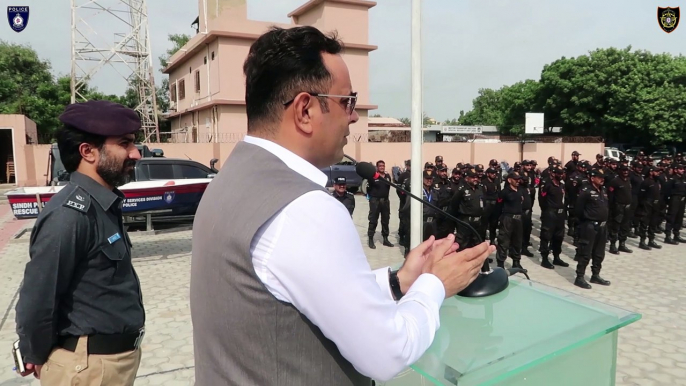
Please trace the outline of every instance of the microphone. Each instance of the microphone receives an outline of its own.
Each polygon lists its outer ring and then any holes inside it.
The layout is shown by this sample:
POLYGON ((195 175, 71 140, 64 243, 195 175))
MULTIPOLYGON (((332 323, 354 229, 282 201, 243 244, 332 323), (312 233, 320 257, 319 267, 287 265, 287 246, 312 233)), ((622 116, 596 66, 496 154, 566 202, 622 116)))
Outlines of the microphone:
MULTIPOLYGON (((506 289, 509 283, 508 274, 509 272, 502 268, 498 267, 491 269, 487 258, 486 259, 477 278, 467 287, 457 295, 467 297, 482 297, 496 294, 506 289)), ((383 178, 379 180, 407 194, 414 199, 419 201, 437 211, 453 221, 466 227, 474 234, 479 243, 483 242, 478 232, 468 223, 460 220, 431 203, 423 199, 416 196, 405 189, 383 178)), ((374 181, 377 173, 376 168, 373 164, 366 162, 358 162, 356 166, 356 173, 361 177, 370 181, 374 181)), ((526 269, 520 272, 526 273, 526 269)), ((511 274, 518 273, 513 271, 511 274)))

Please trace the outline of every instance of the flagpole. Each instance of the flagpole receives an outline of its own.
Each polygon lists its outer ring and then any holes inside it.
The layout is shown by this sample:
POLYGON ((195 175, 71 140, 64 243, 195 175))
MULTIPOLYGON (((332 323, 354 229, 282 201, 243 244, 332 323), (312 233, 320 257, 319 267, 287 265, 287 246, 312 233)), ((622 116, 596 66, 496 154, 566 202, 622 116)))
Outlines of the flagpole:
MULTIPOLYGON (((422 83, 421 60, 421 0, 412 0, 411 35, 411 62, 412 96, 411 139, 411 192, 418 197, 422 197, 422 152, 423 132, 422 83)), ((420 244, 422 239, 423 209, 421 203, 416 200, 411 200, 411 232, 410 247, 414 248, 420 244)))

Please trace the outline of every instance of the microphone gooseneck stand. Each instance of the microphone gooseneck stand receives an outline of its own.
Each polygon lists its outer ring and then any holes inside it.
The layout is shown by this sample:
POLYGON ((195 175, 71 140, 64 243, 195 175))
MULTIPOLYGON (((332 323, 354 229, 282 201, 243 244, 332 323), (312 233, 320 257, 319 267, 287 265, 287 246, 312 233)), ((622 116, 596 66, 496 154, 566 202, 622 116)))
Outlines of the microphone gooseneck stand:
MULTIPOLYGON (((456 295, 466 297, 483 297, 493 295, 501 292, 507 288, 509 284, 508 277, 518 273, 523 273, 529 279, 526 269, 512 268, 506 270, 499 267, 491 268, 487 258, 484 262, 477 278, 463 290, 456 295)), ((381 181, 407 194, 414 199, 419 201, 458 223, 470 229, 476 237, 479 243, 483 242, 479 234, 470 224, 460 220, 439 208, 433 204, 418 197, 401 187, 387 180, 382 178, 381 181)), ((375 166, 367 162, 359 162, 356 167, 356 173, 363 178, 369 180, 373 180, 376 173, 375 166)))

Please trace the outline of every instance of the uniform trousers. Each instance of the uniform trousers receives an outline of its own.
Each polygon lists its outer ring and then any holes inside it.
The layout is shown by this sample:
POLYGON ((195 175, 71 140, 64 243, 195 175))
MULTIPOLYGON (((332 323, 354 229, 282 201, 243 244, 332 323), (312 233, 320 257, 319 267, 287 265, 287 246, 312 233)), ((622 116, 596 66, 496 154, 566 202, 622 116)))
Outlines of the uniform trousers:
POLYGON ((436 239, 441 239, 446 237, 450 234, 455 233, 456 229, 456 225, 454 221, 443 216, 439 214, 438 217, 436 227, 437 231, 436 235, 436 239))
POLYGON ((521 258, 521 252, 523 231, 522 220, 522 215, 502 214, 499 220, 499 227, 497 239, 497 261, 504 262, 508 256, 508 252, 513 261, 519 263, 521 258))
POLYGON ((678 236, 683 224, 685 207, 686 207, 686 196, 671 195, 669 202, 669 205, 667 213, 667 223, 665 228, 667 237, 669 235, 670 231, 673 232, 674 236, 678 236))
POLYGON ((659 215, 659 203, 656 199, 653 204, 644 205, 638 208, 637 215, 639 218, 639 236, 643 241, 646 237, 650 240, 654 240, 660 220, 659 215))
MULTIPOLYGON (((472 230, 462 224, 457 224, 457 230, 455 240, 455 242, 459 244, 458 251, 473 247, 478 244, 478 239, 472 230)), ((486 240, 482 233, 481 216, 472 216, 458 215, 457 218, 462 221, 468 224, 478 232, 482 240, 486 240)))
POLYGON ((80 336, 74 352, 58 347, 53 350, 41 370, 40 379, 41 386, 56 386, 71 385, 94 386, 133 386, 140 363, 142 353, 140 349, 117 354, 103 355, 90 354, 87 352, 88 336, 80 336))
POLYGON ((591 271, 593 275, 599 275, 605 255, 605 247, 607 236, 607 227, 605 223, 595 222, 596 221, 582 220, 579 225, 579 242, 577 260, 578 262, 576 272, 578 276, 584 276, 589 261, 592 261, 591 271))
POLYGON ((381 217, 382 235, 384 237, 388 237, 390 233, 389 229, 390 209, 390 202, 388 198, 370 197, 369 203, 370 209, 368 220, 369 220, 368 237, 372 238, 376 232, 379 216, 381 217))
POLYGON ((614 243, 618 240, 622 242, 627 240, 630 229, 631 222, 630 213, 630 204, 620 204, 617 203, 610 205, 610 217, 608 223, 609 240, 614 243))
POLYGON ((400 199, 399 210, 398 214, 399 220, 399 224, 398 233, 400 238, 403 239, 406 234, 406 229, 409 228, 409 217, 404 215, 401 209, 405 206, 405 203, 408 198, 407 196, 401 196, 400 199))
POLYGON ((574 204, 567 204, 566 206, 567 214, 567 218, 568 234, 573 237, 576 233, 576 231, 578 223, 578 219, 576 216, 576 210, 574 204))
POLYGON ((637 217, 636 216, 636 212, 638 205, 638 196, 632 195, 632 199, 631 204, 627 212, 627 216, 629 221, 630 221, 630 228, 632 228, 637 231, 639 226, 639 222, 637 217))
POLYGON ((548 257, 550 251, 552 248, 553 256, 560 256, 562 243, 564 239, 565 223, 565 209, 547 209, 542 213, 541 217, 540 246, 539 251, 543 257, 548 257))
POLYGON ((484 200, 484 208, 481 222, 482 222, 481 226, 483 229, 482 233, 484 236, 484 240, 486 240, 485 235, 488 230, 490 243, 494 244, 497 236, 498 222, 498 215, 495 210, 496 208, 496 200, 484 200))
MULTIPOLYGON (((532 220, 532 210, 525 210, 522 216, 522 237, 521 250, 527 249, 529 243, 533 225, 532 220)), ((510 247, 510 256, 512 256, 515 252, 512 245, 510 247)))

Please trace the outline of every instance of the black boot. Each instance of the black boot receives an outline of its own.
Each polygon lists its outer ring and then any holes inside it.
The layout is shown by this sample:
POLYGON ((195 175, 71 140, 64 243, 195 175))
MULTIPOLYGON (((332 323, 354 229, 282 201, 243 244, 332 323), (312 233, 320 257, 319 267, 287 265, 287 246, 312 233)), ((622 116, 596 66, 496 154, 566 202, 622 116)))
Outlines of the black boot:
POLYGON ((640 242, 638 247, 641 249, 647 250, 651 250, 652 248, 645 243, 645 238, 643 237, 641 237, 640 242))
POLYGON ((631 231, 628 235, 628 237, 634 239, 638 238, 638 236, 635 231, 631 231))
POLYGON ((617 255, 619 254, 619 250, 618 250, 616 245, 616 241, 612 241, 610 245, 609 253, 617 255))
POLYGON ((504 268, 504 261, 497 260, 497 267, 502 268, 504 268))
POLYGON ((630 253, 634 252, 626 246, 625 241, 620 241, 618 250, 621 252, 630 253))
POLYGON ((534 255, 530 250, 529 252, 528 246, 526 249, 525 247, 521 253, 521 254, 528 257, 534 257, 534 255))
POLYGON ((575 280, 574 285, 586 289, 591 289, 592 287, 591 285, 587 283, 583 276, 577 276, 575 280))
POLYGON ((388 236, 384 236, 383 239, 383 245, 389 247, 393 247, 394 245, 388 240, 388 236))
POLYGON ((369 248, 374 249, 376 248, 373 240, 373 237, 369 237, 368 240, 368 244, 369 248))
POLYGON ((559 256, 560 255, 554 255, 554 257, 553 264, 556 265, 564 267, 569 267, 569 264, 562 260, 559 256))
POLYGON ((599 274, 593 274, 591 277, 590 282, 592 283, 599 284, 604 286, 608 286, 611 284, 610 281, 604 279, 599 276, 599 274))
POLYGON ((521 265, 519 260, 515 260, 517 261, 513 261, 512 268, 516 268, 523 269, 523 267, 521 265))
POLYGON ((686 243, 686 239, 685 239, 681 237, 680 236, 678 232, 675 232, 674 235, 674 240, 680 243, 686 243))
POLYGON ((668 232, 665 237, 664 242, 665 244, 678 245, 678 242, 672 239, 670 234, 668 232))
POLYGON ((655 243, 654 239, 649 239, 649 241, 648 246, 652 248, 659 249, 660 249, 663 247, 655 243))
POLYGON ((541 261, 542 260, 540 265, 545 268, 549 269, 553 269, 555 268, 553 264, 549 261, 549 259, 547 255, 542 255, 541 261))

